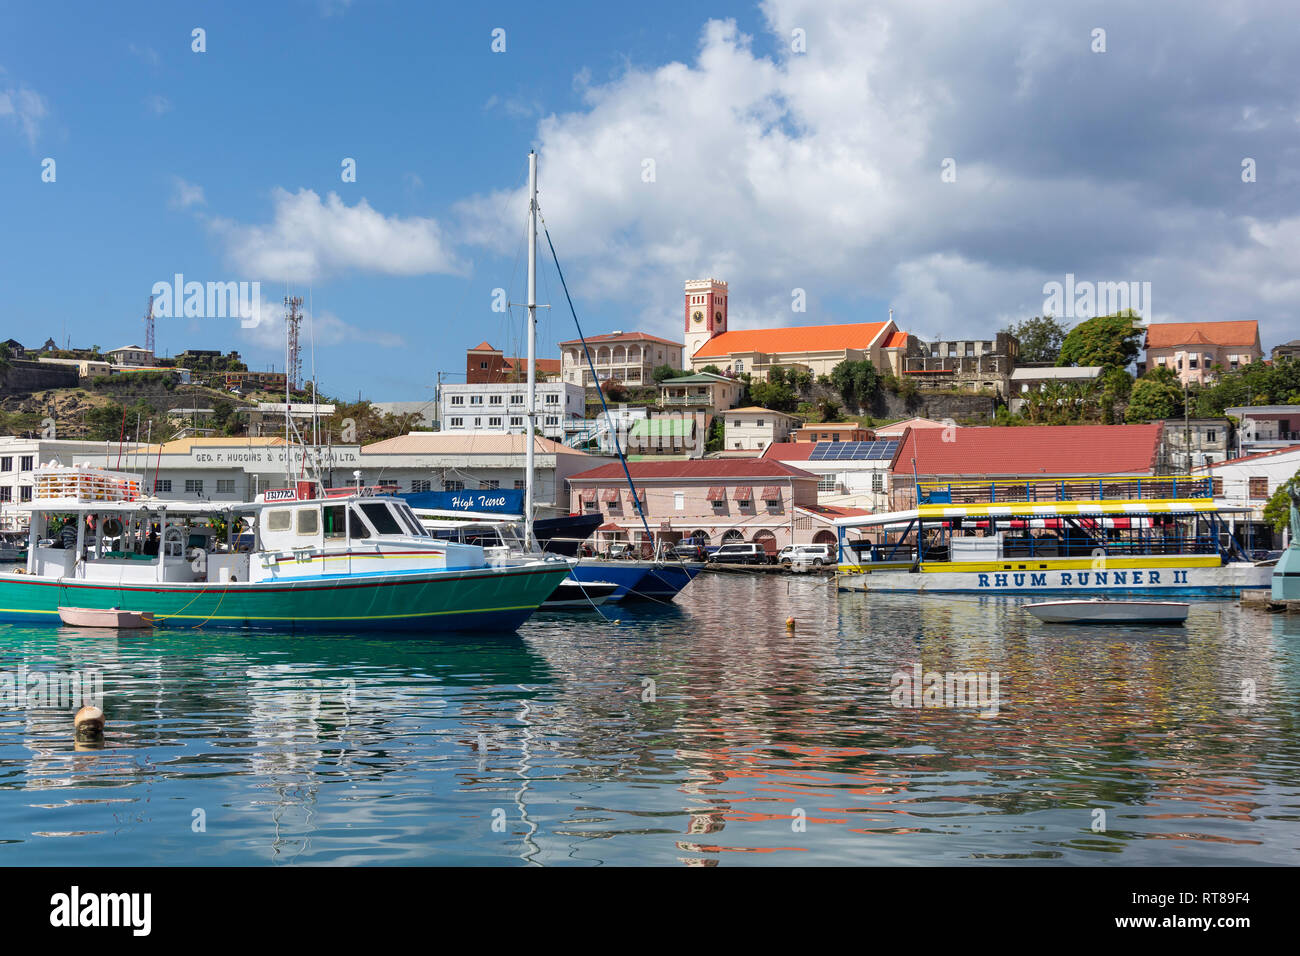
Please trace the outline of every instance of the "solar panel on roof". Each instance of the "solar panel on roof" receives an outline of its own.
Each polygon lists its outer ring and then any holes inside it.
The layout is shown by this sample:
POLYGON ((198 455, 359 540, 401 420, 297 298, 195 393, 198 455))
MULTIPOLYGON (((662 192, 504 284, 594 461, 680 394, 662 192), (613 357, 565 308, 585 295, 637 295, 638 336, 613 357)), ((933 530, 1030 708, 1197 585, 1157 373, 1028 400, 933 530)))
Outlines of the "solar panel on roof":
POLYGON ((818 442, 810 454, 809 460, 830 460, 837 461, 860 460, 879 460, 892 458, 899 444, 898 440, 877 440, 873 441, 843 442, 818 442))

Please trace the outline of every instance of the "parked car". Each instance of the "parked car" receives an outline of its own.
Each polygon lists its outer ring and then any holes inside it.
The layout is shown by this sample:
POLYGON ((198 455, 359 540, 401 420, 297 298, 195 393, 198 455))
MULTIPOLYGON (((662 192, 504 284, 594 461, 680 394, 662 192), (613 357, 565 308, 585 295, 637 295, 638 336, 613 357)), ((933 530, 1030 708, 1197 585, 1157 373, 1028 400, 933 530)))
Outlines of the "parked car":
POLYGON ((618 559, 635 559, 639 557, 639 549, 635 546, 629 543, 619 543, 611 546, 608 555, 609 558, 618 559))
POLYGON ((704 546, 699 544, 683 542, 674 546, 670 552, 672 557, 687 561, 703 562, 707 560, 708 554, 704 546))
POLYGON ((804 560, 818 567, 832 562, 831 546, 826 544, 807 544, 805 545, 793 545, 782 548, 777 557, 777 562, 784 566, 789 566, 799 560, 804 560))
POLYGON ((765 564, 770 562, 770 558, 763 545, 751 543, 728 543, 721 546, 709 556, 708 561, 718 563, 765 564))

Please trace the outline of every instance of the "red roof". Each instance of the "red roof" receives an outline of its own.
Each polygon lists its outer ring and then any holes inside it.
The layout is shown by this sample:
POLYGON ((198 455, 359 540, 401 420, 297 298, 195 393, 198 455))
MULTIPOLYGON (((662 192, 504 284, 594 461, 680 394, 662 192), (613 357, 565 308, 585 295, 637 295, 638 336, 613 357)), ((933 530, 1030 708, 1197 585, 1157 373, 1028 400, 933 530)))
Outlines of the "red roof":
POLYGON ((869 510, 860 508, 822 505, 797 505, 797 509, 826 518, 849 517, 856 517, 871 514, 869 510))
POLYGON ((474 348, 467 350, 471 352, 478 352, 487 351, 491 352, 496 351, 486 340, 474 348))
POLYGON ((1206 465, 1196 467, 1193 471, 1202 471, 1208 469, 1213 469, 1252 460, 1300 451, 1300 444, 1295 444, 1232 459, 1227 459, 1221 462, 1213 462, 1206 465))
MULTIPOLYGON (((750 458, 746 459, 698 459, 628 462, 627 466, 633 480, 716 479, 724 481, 799 478, 816 478, 811 473, 774 461, 750 458)), ((570 481, 595 481, 624 478, 623 469, 618 462, 603 465, 571 476, 570 481)))
POLYGON ((895 330, 882 345, 886 348, 896 348, 905 346, 909 334, 900 330, 895 330))
POLYGON ((765 459, 771 459, 785 461, 809 460, 811 453, 818 443, 814 441, 791 441, 787 442, 774 442, 768 445, 764 450, 761 457, 765 459))
POLYGON ((1115 425, 963 427, 949 433, 939 429, 908 429, 890 466, 893 473, 911 474, 915 457, 917 474, 939 476, 1121 475, 1154 473, 1163 423, 1140 425, 1115 425))
POLYGON ((727 331, 708 341, 694 354, 693 358, 726 356, 735 353, 748 353, 755 352, 768 354, 826 351, 832 352, 850 349, 866 350, 890 323, 880 322, 839 325, 809 326, 787 328, 727 331))
MULTIPOLYGON (((684 348, 683 343, 675 342, 640 332, 618 332, 598 335, 592 335, 586 336, 586 341, 589 345, 595 343, 607 344, 617 342, 652 342, 679 348, 684 348)), ((575 339, 557 343, 561 346, 581 346, 583 339, 575 339)))
MULTIPOLYGON (((561 359, 536 359, 536 371, 547 374, 559 374, 561 370, 561 359)), ((520 357, 514 357, 504 359, 506 368, 517 369, 526 373, 528 365, 528 359, 520 357)))
POLYGON ((1146 348, 1170 348, 1191 344, 1205 344, 1234 347, 1259 347, 1258 323, 1253 320, 1239 321, 1196 322, 1151 324, 1147 327, 1146 348))

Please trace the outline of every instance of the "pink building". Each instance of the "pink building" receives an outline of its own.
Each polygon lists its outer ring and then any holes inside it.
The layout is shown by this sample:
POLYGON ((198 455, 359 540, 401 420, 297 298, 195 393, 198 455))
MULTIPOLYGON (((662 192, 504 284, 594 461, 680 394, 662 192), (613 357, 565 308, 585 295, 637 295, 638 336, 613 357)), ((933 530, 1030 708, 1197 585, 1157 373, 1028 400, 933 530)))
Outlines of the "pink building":
POLYGON ((1163 367, 1173 369, 1182 384, 1209 382, 1215 378, 1214 366, 1219 365, 1225 370, 1234 370, 1263 358, 1257 322, 1253 320, 1240 321, 1226 321, 1152 324, 1147 327, 1145 370, 1163 367))
MULTIPOLYGON (((817 506, 817 476, 775 460, 721 459, 628 462, 628 466, 652 536, 660 543, 693 538, 715 545, 731 541, 761 543, 772 553, 787 545, 824 539, 816 536, 830 528, 830 521, 817 506)), ((646 542, 645 528, 637 514, 621 464, 612 463, 570 476, 571 510, 576 513, 601 513, 606 519, 596 535, 601 549, 617 541, 646 542)))

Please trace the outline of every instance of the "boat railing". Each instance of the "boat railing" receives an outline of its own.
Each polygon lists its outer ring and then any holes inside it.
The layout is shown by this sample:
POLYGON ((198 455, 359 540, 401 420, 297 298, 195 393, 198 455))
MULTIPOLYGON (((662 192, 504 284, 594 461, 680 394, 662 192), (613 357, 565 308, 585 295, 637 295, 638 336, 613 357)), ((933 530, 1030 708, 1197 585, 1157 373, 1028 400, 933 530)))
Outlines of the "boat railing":
POLYGON ((949 504, 1038 503, 1120 500, 1164 500, 1211 499, 1213 495, 1212 479, 1208 476, 1187 476, 1069 478, 1048 479, 1022 478, 974 481, 926 481, 917 483, 918 499, 920 505, 949 504))

